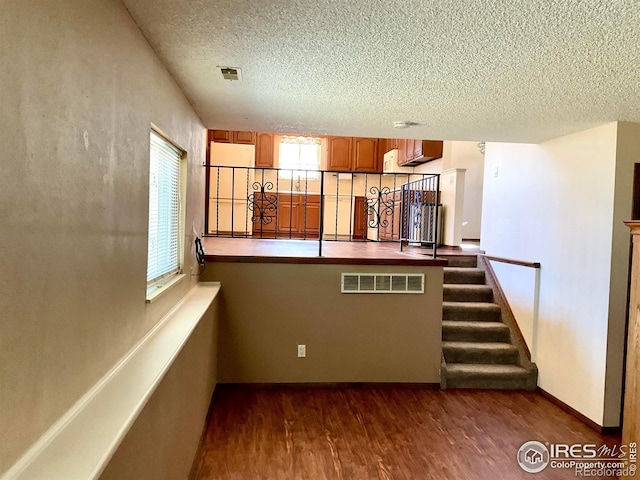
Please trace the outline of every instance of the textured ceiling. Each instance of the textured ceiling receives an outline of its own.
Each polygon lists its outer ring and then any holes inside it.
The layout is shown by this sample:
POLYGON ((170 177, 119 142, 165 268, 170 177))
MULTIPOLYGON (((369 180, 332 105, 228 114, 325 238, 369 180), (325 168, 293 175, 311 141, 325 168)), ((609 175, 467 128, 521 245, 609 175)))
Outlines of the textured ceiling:
POLYGON ((616 120, 640 121, 640 3, 636 0, 439 0, 123 0, 130 13, 209 128, 386 137, 537 142, 616 120), (224 81, 216 65, 242 67, 243 82, 224 81), (393 120, 408 120, 420 124, 403 131, 392 129, 393 120))

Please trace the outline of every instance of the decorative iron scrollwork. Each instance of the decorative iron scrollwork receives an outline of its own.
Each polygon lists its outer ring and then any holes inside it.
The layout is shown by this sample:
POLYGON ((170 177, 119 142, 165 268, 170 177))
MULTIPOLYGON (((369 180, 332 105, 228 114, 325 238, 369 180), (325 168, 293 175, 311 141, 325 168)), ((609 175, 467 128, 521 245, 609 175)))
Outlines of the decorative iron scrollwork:
POLYGON ((248 196, 248 208, 253 214, 251 218, 253 223, 259 223, 262 225, 267 225, 272 223, 276 217, 277 207, 277 194, 269 194, 267 191, 273 190, 274 186, 272 182, 261 183, 256 181, 252 185, 253 193, 248 196))
POLYGON ((369 228, 376 228, 380 227, 385 228, 390 224, 388 218, 392 217, 394 213, 394 198, 389 187, 380 188, 376 186, 370 187, 370 190, 372 197, 367 198, 366 203, 368 219, 368 224, 369 228))

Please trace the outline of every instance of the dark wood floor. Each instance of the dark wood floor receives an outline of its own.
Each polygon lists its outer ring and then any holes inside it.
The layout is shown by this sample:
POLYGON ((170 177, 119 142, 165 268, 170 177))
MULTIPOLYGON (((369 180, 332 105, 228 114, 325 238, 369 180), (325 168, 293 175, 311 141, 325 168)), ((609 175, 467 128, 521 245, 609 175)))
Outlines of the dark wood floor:
POLYGON ((194 471, 198 480, 308 479, 383 480, 551 479, 576 478, 573 471, 547 468, 536 475, 522 472, 516 461, 517 450, 525 441, 534 440, 553 443, 572 443, 620 444, 620 437, 600 435, 535 392, 514 392, 449 390, 445 391, 405 388, 292 388, 244 389, 218 385, 213 401, 210 420, 194 471))

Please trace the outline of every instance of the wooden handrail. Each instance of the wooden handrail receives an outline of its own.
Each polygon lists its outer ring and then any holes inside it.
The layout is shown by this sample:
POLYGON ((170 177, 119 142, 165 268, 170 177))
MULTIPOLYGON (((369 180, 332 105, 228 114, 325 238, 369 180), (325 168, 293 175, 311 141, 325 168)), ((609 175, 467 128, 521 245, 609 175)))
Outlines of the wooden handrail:
POLYGON ((542 265, 538 262, 529 262, 518 260, 492 256, 484 255, 487 260, 491 260, 504 263, 539 269, 542 265))

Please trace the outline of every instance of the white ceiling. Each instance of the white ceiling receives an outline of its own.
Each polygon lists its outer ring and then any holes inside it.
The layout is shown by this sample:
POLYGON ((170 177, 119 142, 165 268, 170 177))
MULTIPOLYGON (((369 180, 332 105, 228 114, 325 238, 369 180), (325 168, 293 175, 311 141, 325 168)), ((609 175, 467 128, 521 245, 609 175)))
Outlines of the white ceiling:
POLYGON ((407 137, 433 139, 538 142, 615 120, 640 121, 640 3, 636 0, 297 0, 124 0, 126 7, 175 78, 208 128, 382 137, 407 137), (242 67, 243 82, 224 81, 216 65, 242 67), (394 120, 408 120, 420 124, 404 131, 391 128, 394 120))

